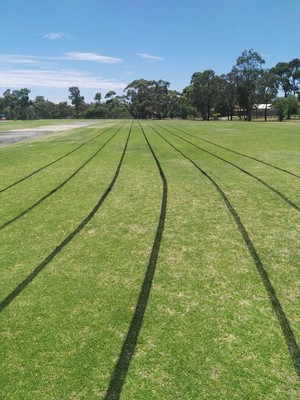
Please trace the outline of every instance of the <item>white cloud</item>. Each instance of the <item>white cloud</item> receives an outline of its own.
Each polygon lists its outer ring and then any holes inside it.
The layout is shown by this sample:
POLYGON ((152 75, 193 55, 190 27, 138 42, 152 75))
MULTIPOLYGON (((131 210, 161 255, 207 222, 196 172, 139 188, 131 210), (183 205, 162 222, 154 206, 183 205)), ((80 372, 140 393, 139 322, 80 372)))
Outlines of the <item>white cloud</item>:
POLYGON ((111 57, 100 55, 96 53, 92 53, 72 52, 66 52, 68 53, 64 53, 65 57, 65 59, 71 60, 84 61, 94 61, 100 63, 109 64, 122 63, 123 59, 111 57))
POLYGON ((41 34, 40 36, 44 38, 44 39, 48 39, 53 40, 62 39, 62 38, 67 36, 66 34, 61 32, 56 32, 58 33, 53 33, 41 34))
POLYGON ((37 57, 22 55, 16 55, 0 54, 0 64, 35 64, 39 63, 39 61, 37 57))
POLYGON ((43 64, 56 62, 64 60, 77 61, 90 61, 105 64, 115 64, 122 63, 124 60, 120 58, 105 56, 96 53, 78 52, 68 52, 61 56, 56 56, 51 57, 41 56, 23 55, 5 54, 0 54, 0 64, 34 64, 43 63, 43 64))
POLYGON ((70 70, 66 69, 56 70, 18 69, 2 69, 0 72, 0 87, 9 88, 30 87, 53 88, 67 88, 71 86, 77 86, 81 89, 117 90, 124 89, 128 84, 114 79, 104 79, 98 75, 89 74, 79 70, 70 70))
POLYGON ((77 86, 81 89, 100 90, 107 91, 111 90, 118 91, 122 90, 128 85, 118 79, 106 79, 96 73, 84 71, 80 68, 67 68, 66 63, 68 65, 85 60, 105 64, 114 64, 121 63, 123 59, 104 56, 94 53, 88 53, 72 52, 58 56, 50 57, 13 54, 0 54, 0 87, 5 89, 9 88, 13 89, 22 87, 47 89, 51 89, 58 91, 73 86, 77 86))
POLYGON ((137 55, 143 59, 147 62, 156 62, 163 61, 164 59, 164 58, 157 56, 151 55, 147 53, 136 53, 136 55, 137 55))

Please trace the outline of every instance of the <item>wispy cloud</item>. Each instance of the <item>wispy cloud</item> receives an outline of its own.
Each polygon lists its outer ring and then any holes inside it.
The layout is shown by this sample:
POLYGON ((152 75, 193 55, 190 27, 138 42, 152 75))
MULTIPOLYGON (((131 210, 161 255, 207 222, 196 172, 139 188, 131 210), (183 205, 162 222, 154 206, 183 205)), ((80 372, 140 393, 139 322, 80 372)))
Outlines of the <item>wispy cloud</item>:
POLYGON ((0 72, 0 87, 27 87, 62 88, 66 88, 72 86, 77 86, 84 89, 115 90, 124 89, 127 85, 127 83, 121 82, 115 79, 104 79, 100 76, 87 73, 79 70, 67 69, 59 69, 55 70, 51 69, 47 70, 31 69, 2 69, 0 72))
POLYGON ((140 57, 146 61, 147 62, 155 62, 164 61, 164 58, 158 56, 147 54, 149 53, 136 53, 136 55, 140 57))
POLYGON ((40 34, 41 37, 45 39, 54 40, 61 39, 68 36, 68 35, 62 32, 57 32, 53 33, 50 33, 40 34))
POLYGON ((78 67, 78 62, 83 61, 95 62, 105 64, 115 64, 123 62, 123 59, 100 55, 96 53, 69 52, 58 56, 49 57, 28 55, 8 54, 0 54, 0 88, 36 87, 45 88, 66 88, 72 86, 77 86, 83 89, 112 90, 123 90, 128 84, 113 78, 106 79, 94 72, 87 72, 78 67), (76 65, 76 68, 68 68, 72 65, 76 65))
POLYGON ((24 55, 14 55, 4 54, 0 54, 0 64, 35 64, 39 63, 39 57, 36 57, 24 55))
POLYGON ((105 56, 95 53, 75 52, 68 52, 63 54, 66 56, 64 58, 69 60, 86 61, 92 61, 100 63, 109 64, 121 63, 124 61, 123 59, 106 56, 105 56))
POLYGON ((96 53, 76 52, 68 52, 60 56, 45 57, 45 56, 20 55, 8 54, 0 54, 0 65, 25 64, 23 65, 34 64, 47 64, 64 60, 75 61, 87 61, 100 63, 105 64, 115 64, 122 63, 124 60, 120 58, 113 57, 101 55, 96 53))

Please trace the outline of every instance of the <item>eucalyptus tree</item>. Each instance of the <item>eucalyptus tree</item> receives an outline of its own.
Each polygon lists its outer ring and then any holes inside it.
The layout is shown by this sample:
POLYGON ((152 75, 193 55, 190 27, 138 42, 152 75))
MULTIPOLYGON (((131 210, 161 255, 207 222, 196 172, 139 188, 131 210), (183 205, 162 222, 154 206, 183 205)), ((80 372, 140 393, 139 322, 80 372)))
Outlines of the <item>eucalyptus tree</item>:
POLYGON ((299 58, 295 58, 288 63, 288 65, 290 69, 290 73, 291 89, 292 93, 294 96, 300 92, 300 60, 299 58))
POLYGON ((239 104, 244 107, 247 119, 250 121, 251 119, 251 112, 252 108, 255 103, 258 83, 262 76, 264 72, 263 65, 265 61, 257 52, 252 49, 246 50, 237 58, 236 64, 233 68, 235 74, 237 78, 237 93, 239 104))
POLYGON ((60 118, 71 118, 73 114, 73 110, 71 106, 66 102, 68 101, 63 101, 65 102, 59 102, 57 106, 57 117, 60 118))
POLYGON ((116 92, 112 90, 108 92, 107 92, 105 96, 105 99, 107 99, 107 102, 111 100, 116 96, 116 92))
POLYGON ((3 114, 4 114, 5 106, 5 102, 4 97, 0 97, 0 113, 3 114))
POLYGON ((237 101, 237 78, 235 70, 231 70, 229 73, 220 75, 218 92, 217 109, 215 109, 223 114, 227 115, 228 119, 233 120, 234 109, 236 105, 237 101))
POLYGON ((15 119, 16 117, 15 109, 17 104, 17 96, 10 90, 12 89, 8 89, 3 93, 4 103, 4 112, 7 116, 8 119, 15 119))
POLYGON ((105 105, 107 112, 106 117, 109 118, 130 118, 130 114, 128 110, 127 101, 126 96, 117 96, 117 95, 111 99, 109 103, 105 104, 105 105))
POLYGON ((128 84, 124 90, 126 92, 126 96, 128 100, 128 105, 130 114, 135 118, 145 119, 147 115, 146 111, 148 99, 148 82, 144 79, 133 80, 130 84, 128 84))
POLYGON ((182 92, 180 97, 179 98, 179 114, 182 119, 195 118, 197 117, 199 113, 198 112, 192 101, 192 88, 190 84, 189 86, 185 87, 182 92))
POLYGON ((192 76, 190 86, 189 95, 192 103, 200 113, 204 121, 210 119, 211 110, 215 103, 217 97, 219 81, 220 77, 216 76, 214 70, 206 70, 202 72, 195 72, 192 76))
POLYGON ((169 95, 168 88, 170 84, 169 82, 163 80, 159 80, 157 81, 152 81, 152 87, 150 87, 151 95, 150 94, 151 102, 151 113, 154 118, 163 119, 161 118, 166 118, 168 116, 169 108, 169 95))
POLYGON ((103 104, 105 111, 105 118, 112 118, 110 119, 119 118, 126 118, 130 117, 130 115, 128 111, 127 102, 126 96, 117 96, 115 92, 111 91, 106 94, 105 98, 109 99, 103 104))
POLYGON ((47 104, 44 96, 39 95, 37 96, 36 96, 33 102, 33 115, 38 119, 43 118, 43 119, 47 118, 51 118, 48 113, 47 106, 47 104))
POLYGON ((3 94, 4 98, 5 112, 9 119, 27 119, 27 112, 28 108, 31 104, 29 97, 31 90, 26 88, 23 88, 19 90, 13 90, 7 89, 3 94))
POLYGON ((148 118, 163 118, 167 115, 168 103, 168 97, 167 99, 169 82, 161 80, 157 81, 153 80, 138 79, 130 83, 124 90, 126 93, 126 97, 128 101, 128 109, 131 115, 135 118, 145 119, 148 118))
POLYGON ((257 88, 258 86, 257 93, 259 102, 263 103, 265 105, 264 112, 264 116, 266 122, 267 120, 267 112, 268 104, 269 104, 275 99, 278 92, 276 81, 276 77, 275 76, 271 70, 265 70, 265 71, 261 77, 258 81, 257 88))
POLYGON ((296 58, 288 62, 278 62, 274 68, 270 69, 276 78, 277 85, 278 89, 284 93, 284 98, 291 94, 294 96, 300 92, 300 59, 296 58))
POLYGON ((178 91, 174 90, 169 90, 167 96, 166 94, 167 106, 168 116, 172 119, 180 115, 180 94, 178 91))
POLYGON ((27 88, 21 88, 18 94, 18 101, 20 113, 20 118, 24 120, 27 119, 27 110, 28 108, 32 103, 29 98, 29 94, 31 93, 31 90, 27 88))
POLYGON ((284 97, 287 97, 292 91, 292 85, 290 80, 291 76, 291 70, 288 63, 286 62, 278 62, 275 67, 271 68, 271 70, 270 70, 274 75, 276 79, 276 83, 278 90, 280 90, 284 93, 284 97))
POLYGON ((74 105, 76 114, 76 118, 80 117, 79 116, 79 112, 82 107, 84 104, 84 96, 82 96, 81 97, 79 88, 75 86, 71 87, 69 87, 69 90, 70 94, 68 98, 71 100, 71 104, 74 105))
POLYGON ((97 92, 94 97, 95 102, 98 104, 100 104, 102 96, 100 92, 97 92))

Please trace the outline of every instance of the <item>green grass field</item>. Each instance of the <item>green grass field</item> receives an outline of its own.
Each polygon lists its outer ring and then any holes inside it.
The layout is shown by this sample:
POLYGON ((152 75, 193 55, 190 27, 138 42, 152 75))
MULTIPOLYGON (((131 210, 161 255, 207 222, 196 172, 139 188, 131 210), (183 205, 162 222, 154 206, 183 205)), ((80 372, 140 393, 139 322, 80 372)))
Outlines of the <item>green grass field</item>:
POLYGON ((0 148, 0 363, 0 398, 4 400, 89 400, 93 399, 152 400, 232 399, 259 400, 298 400, 300 396, 300 267, 299 259, 300 231, 300 123, 271 123, 171 121, 102 121, 94 125, 0 148))

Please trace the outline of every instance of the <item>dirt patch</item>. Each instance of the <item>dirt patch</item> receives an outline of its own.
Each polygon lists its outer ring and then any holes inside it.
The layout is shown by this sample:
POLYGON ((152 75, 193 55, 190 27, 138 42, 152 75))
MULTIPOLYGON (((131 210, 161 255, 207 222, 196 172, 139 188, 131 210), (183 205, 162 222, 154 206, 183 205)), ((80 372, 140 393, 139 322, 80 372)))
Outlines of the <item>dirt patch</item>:
POLYGON ((0 146, 5 146, 16 143, 22 141, 36 138, 50 134, 54 132, 60 132, 90 125, 97 123, 95 122, 87 121, 85 122, 79 122, 67 124, 52 125, 42 126, 35 128, 22 129, 16 130, 12 130, 0 132, 0 146))

